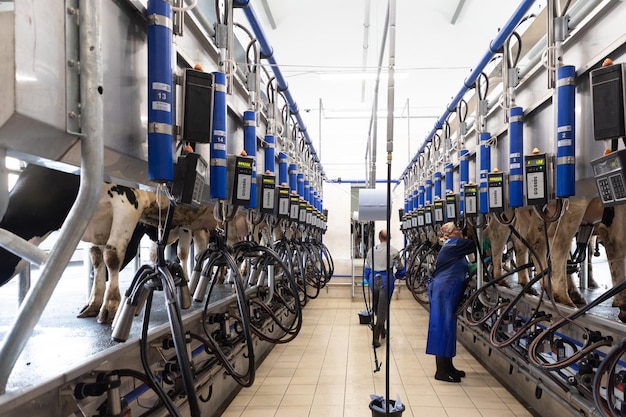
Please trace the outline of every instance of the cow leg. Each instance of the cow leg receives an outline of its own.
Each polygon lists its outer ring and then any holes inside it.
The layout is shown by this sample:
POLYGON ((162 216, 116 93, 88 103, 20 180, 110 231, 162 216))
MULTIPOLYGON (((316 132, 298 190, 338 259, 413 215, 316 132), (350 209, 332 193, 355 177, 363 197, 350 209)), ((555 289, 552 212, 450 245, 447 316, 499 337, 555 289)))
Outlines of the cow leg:
POLYGON ((106 274, 102 251, 100 247, 96 245, 92 245, 90 249, 90 256, 94 271, 94 277, 90 296, 86 305, 82 308, 77 317, 80 318, 93 317, 97 316, 103 302, 106 282, 106 274))
POLYGON ((112 322, 120 303, 119 278, 119 272, 123 258, 124 258, 125 246, 123 250, 118 249, 115 245, 107 244, 104 251, 104 261, 107 267, 109 274, 109 280, 104 295, 104 300, 97 319, 98 323, 105 324, 112 322))
MULTIPOLYGON (((624 281, 626 269, 626 242, 624 239, 626 231, 626 222, 624 218, 626 215, 626 206, 621 205, 614 207, 615 213, 610 227, 602 223, 597 225, 598 237, 605 248, 613 285, 617 285, 624 281)), ((618 316, 622 322, 626 322, 626 292, 622 291, 614 296, 613 305, 620 310, 618 316)))
MULTIPOLYGON (((507 226, 500 224, 496 219, 492 218, 488 226, 485 230, 484 237, 490 239, 491 250, 491 254, 490 254, 493 267, 493 277, 497 278, 501 276, 503 271, 502 264, 502 253, 504 252, 504 248, 510 232, 507 226)), ((510 287, 507 281, 503 279, 499 283, 500 286, 510 287)))
POLYGON ((576 233, 582 220, 589 202, 585 200, 580 200, 576 201, 571 201, 560 219, 556 224, 552 224, 549 230, 550 249, 552 261, 552 285, 555 301, 571 306, 577 304, 586 304, 586 302, 571 279, 567 278, 566 267, 572 240, 576 233))
POLYGON ((187 280, 189 279, 188 267, 189 259, 189 250, 192 240, 192 231, 188 229, 180 228, 178 232, 177 256, 179 260, 187 280))
POLYGON ((599 288, 598 284, 595 280, 593 276, 592 258, 594 255, 594 250, 597 240, 597 236, 592 235, 588 244, 587 251, 587 277, 588 283, 587 281, 588 288, 593 289, 599 288))

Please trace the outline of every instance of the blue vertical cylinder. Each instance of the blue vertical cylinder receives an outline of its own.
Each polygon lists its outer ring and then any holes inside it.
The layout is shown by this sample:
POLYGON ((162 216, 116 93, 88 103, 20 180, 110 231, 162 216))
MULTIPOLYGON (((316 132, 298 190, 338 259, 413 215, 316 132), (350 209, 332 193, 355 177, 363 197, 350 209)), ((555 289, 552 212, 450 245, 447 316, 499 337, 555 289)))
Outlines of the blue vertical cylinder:
POLYGON ((172 77, 172 30, 171 26, 172 12, 170 4, 164 0, 148 0, 147 15, 157 17, 149 24, 147 32, 148 56, 148 180, 158 182, 173 181, 173 148, 172 77))
POLYGON ((288 158, 286 153, 280 152, 279 155, 279 183, 282 187, 284 185, 287 186, 288 184, 288 158))
POLYGON ((405 213, 409 213, 409 199, 408 194, 406 194, 404 200, 404 211, 405 213))
POLYGON ((441 185, 442 180, 442 176, 441 172, 438 171, 434 173, 434 194, 435 200, 439 198, 440 200, 442 197, 442 187, 441 189, 442 183, 441 185))
POLYGON ((523 181, 524 177, 523 152, 523 109, 520 107, 514 107, 510 109, 509 118, 509 151, 510 155, 509 166, 509 206, 513 208, 523 206, 523 181))
POLYGON ((575 101, 576 88, 575 83, 576 71, 574 66, 562 66, 556 71, 557 81, 557 120, 556 139, 557 143, 556 164, 556 198, 569 197, 575 195, 575 101))
POLYGON ((445 166, 445 188, 446 194, 454 192, 454 179, 453 164, 451 163, 446 163, 445 166))
POLYGON ((418 188, 418 207, 424 207, 425 199, 425 189, 424 185, 419 185, 418 188))
POLYGON ((275 171, 275 139, 273 135, 265 135, 265 141, 266 145, 264 155, 264 168, 265 172, 269 171, 273 175, 275 171))
POLYGON ((290 191, 292 192, 296 192, 296 194, 298 190, 297 183, 297 165, 295 164, 291 164, 290 163, 288 173, 289 179, 289 183, 290 191))
POLYGON ((469 181, 469 151, 466 149, 461 149, 459 152, 459 181, 460 185, 459 192, 460 198, 459 203, 459 207, 460 213, 464 213, 464 187, 469 181))
POLYGON ((244 111, 244 149, 247 155, 253 158, 250 191, 250 204, 245 206, 247 208, 256 208, 257 202, 257 183, 256 179, 257 175, 256 156, 256 113, 253 111, 244 111))
POLYGON ((419 200, 417 187, 416 186, 413 190, 413 196, 412 209, 413 211, 417 209, 419 204, 419 200))
POLYGON ((218 72, 214 72, 214 97, 212 123, 212 133, 210 147, 210 194, 211 198, 225 199, 227 196, 227 156, 226 133, 226 117, 227 113, 226 96, 226 78, 225 74, 218 72))
POLYGON ((425 182, 425 204, 427 205, 432 204, 432 180, 428 179, 425 182))
POLYGON ((489 132, 481 132, 479 136, 480 140, 480 169, 479 192, 479 211, 484 214, 488 213, 488 199, 487 178, 490 171, 490 148, 487 143, 491 136, 489 132))
POLYGON ((297 190, 298 194, 300 197, 304 197, 304 174, 302 173, 297 173, 297 190))
POLYGON ((303 180, 303 196, 306 202, 311 203, 310 198, 310 190, 311 192, 310 186, 310 182, 307 180, 303 180))

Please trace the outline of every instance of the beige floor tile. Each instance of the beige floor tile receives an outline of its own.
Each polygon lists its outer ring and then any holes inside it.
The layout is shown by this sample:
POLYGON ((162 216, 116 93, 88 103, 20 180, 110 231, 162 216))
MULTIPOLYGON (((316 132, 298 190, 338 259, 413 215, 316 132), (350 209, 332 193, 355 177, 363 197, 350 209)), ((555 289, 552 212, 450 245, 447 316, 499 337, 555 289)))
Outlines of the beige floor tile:
POLYGON ((272 395, 268 394, 266 395, 258 395, 252 398, 245 409, 247 410, 250 408, 256 408, 273 407, 276 409, 280 404, 283 398, 283 395, 272 395))
POLYGON ((310 412, 310 406, 285 406, 281 405, 281 406, 274 416, 275 417, 308 417, 310 412))
POLYGON ((505 410, 509 410, 507 404, 500 399, 496 397, 472 397, 472 400, 476 406, 478 408, 482 411, 488 409, 505 410))
MULTIPOLYGON (((444 409, 440 407, 418 406, 412 406, 408 409, 410 409, 415 417, 420 417, 424 416, 431 417, 449 417, 449 416, 444 409)), ((460 415, 454 417, 461 417, 460 415)), ((404 417, 405 413, 403 413, 403 417, 404 417)))
POLYGON ((483 408, 479 409, 480 412, 482 417, 516 417, 516 414, 511 411, 507 409, 506 410, 500 409, 484 409, 483 408))
POLYGON ((439 399, 445 408, 464 408, 475 407, 475 405, 470 398, 466 396, 446 395, 439 395, 439 399))
POLYGON ((243 412, 240 417, 274 417, 277 411, 277 407, 247 407, 243 412))
POLYGON ((295 384, 291 383, 287 389, 285 395, 300 395, 304 394, 311 395, 315 393, 317 388, 317 384, 295 384))
POLYGON ((475 408, 471 407, 446 407, 445 410, 448 417, 484 417, 480 412, 480 411, 475 408))
POLYGON ((310 406, 313 402, 314 394, 294 394, 288 395, 286 394, 281 401, 280 406, 303 406, 305 405, 310 406))
POLYGON ((240 417, 243 412, 245 408, 246 407, 242 407, 234 406, 232 404, 222 413, 221 417, 240 417))
POLYGON ((284 395, 289 385, 287 384, 262 384, 257 390, 255 394, 256 396, 263 395, 284 395))

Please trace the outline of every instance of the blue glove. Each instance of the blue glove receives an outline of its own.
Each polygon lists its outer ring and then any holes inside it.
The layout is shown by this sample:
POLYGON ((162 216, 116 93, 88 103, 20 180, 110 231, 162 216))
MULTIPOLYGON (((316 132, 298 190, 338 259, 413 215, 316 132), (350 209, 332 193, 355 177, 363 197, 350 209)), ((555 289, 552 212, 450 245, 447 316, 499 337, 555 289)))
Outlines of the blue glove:
POLYGON ((371 287, 372 275, 372 270, 369 268, 364 268, 364 283, 368 283, 366 284, 371 287))
POLYGON ((406 276, 406 266, 405 266, 401 269, 396 271, 395 276, 396 279, 404 279, 406 276))

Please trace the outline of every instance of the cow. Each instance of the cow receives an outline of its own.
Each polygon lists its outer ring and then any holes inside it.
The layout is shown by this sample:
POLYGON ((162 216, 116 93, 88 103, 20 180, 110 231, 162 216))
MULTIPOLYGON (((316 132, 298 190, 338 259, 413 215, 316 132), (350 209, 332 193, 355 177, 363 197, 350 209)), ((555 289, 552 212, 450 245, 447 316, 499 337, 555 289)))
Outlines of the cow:
MULTIPOLYGON (((133 257, 126 257, 128 247, 131 256, 135 254, 144 229, 159 226, 163 221, 169 204, 167 198, 147 191, 134 189, 116 184, 103 183, 100 201, 81 240, 92 244, 90 255, 96 273, 91 293, 86 305, 81 310, 78 317, 97 317, 98 323, 109 323, 113 320, 120 302, 118 279, 120 269, 133 257), (105 283, 104 266, 109 274, 108 284, 105 283)), ((53 231, 60 228, 76 197, 79 185, 79 176, 31 164, 23 171, 10 194, 9 205, 1 222, 0 227, 10 231, 34 244, 39 244, 53 231)), ((217 226, 212 206, 191 207, 187 206, 176 206, 172 223, 175 228, 183 226, 190 230, 212 229, 217 226)), ((0 286, 5 283, 18 272, 24 261, 0 247, 0 286)), ((185 258, 188 245, 180 243, 179 247, 179 257, 185 258)), ((170 242, 178 236, 178 229, 171 233, 170 242)), ((152 240, 156 235, 152 231, 152 240)), ((188 242, 189 235, 185 234, 188 242)))
MULTIPOLYGON (((571 275, 567 275, 567 261, 570 253, 571 243, 581 224, 595 225, 601 221, 603 213, 603 207, 598 197, 573 199, 565 202, 562 215, 557 221, 545 223, 533 209, 525 208, 516 210, 515 214, 514 227, 536 252, 539 259, 533 259, 534 265, 540 265, 542 269, 547 267, 547 257, 549 248, 552 268, 550 284, 555 301, 569 306, 584 305, 586 301, 573 282, 571 275), (545 225, 547 225, 547 231, 548 243, 545 238, 546 234, 545 225)), ((487 232, 491 240, 492 250, 496 254, 502 252, 509 234, 509 228, 492 220, 489 224, 487 232)), ((516 258, 518 267, 528 261, 528 250, 514 237, 516 258)), ((499 276, 501 272, 501 261, 498 256, 493 256, 494 276, 499 276)), ((528 281, 527 271, 519 271, 518 276, 519 285, 525 285, 528 281)), ((610 239, 609 235, 619 241, 619 237, 605 230, 602 239, 610 239)), ((624 280, 622 268, 622 275, 616 270, 616 275, 612 275, 614 280, 624 280)), ((548 283, 546 279, 542 279, 542 287, 548 289, 548 283)), ((555 210, 551 206, 547 210, 555 210)))
MULTIPOLYGON (((602 221, 596 225, 597 239, 604 245, 611 275, 613 286, 623 282, 626 277, 626 269, 624 263, 626 260, 626 205, 619 205, 604 210, 602 221)), ((622 322, 626 322, 626 293, 623 291, 614 296, 613 306, 619 308, 619 312, 618 317, 622 322)))

